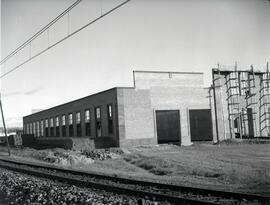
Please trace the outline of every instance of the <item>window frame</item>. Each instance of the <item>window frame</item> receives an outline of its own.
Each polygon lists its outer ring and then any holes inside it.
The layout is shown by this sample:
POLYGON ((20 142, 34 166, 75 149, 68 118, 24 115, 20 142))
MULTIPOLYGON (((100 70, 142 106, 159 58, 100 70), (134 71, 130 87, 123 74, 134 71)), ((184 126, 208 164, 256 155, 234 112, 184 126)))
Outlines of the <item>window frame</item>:
POLYGON ((73 125, 74 121, 73 123, 74 120, 73 119, 73 113, 69 113, 68 116, 68 125, 73 125), (71 119, 70 117, 71 115, 71 119), (71 123, 70 124, 70 122, 71 122, 71 123))
POLYGON ((113 104, 111 103, 109 104, 107 104, 107 109, 108 125, 108 134, 114 134, 114 129, 113 114, 113 104))
POLYGON ((85 109, 84 112, 84 122, 86 123, 90 122, 91 119, 90 114, 90 109, 85 109), (89 119, 87 121, 87 114, 86 116, 87 110, 89 114, 88 115, 89 119))
POLYGON ((32 126, 34 137, 35 135, 35 121, 32 122, 32 126))
POLYGON ((49 122, 50 128, 50 137, 54 137, 55 136, 54 125, 54 117, 50 117, 50 124, 49 122))
POLYGON ((74 137, 74 127, 73 123, 74 125, 73 112, 69 112, 71 113, 68 113, 68 136, 70 137, 74 137), (71 119, 70 117, 71 115, 71 119))
POLYGON ((85 136, 86 136, 90 137, 91 135, 91 113, 90 108, 86 109, 84 111, 84 116, 85 132, 85 136), (90 119, 87 119, 87 115, 89 118, 90 119), (87 114, 88 111, 88 116, 87 114))
POLYGON ((42 138, 44 135, 44 123, 43 125, 44 121, 45 120, 40 120, 40 130, 41 134, 40 132, 41 136, 42 138))
POLYGON ((36 127, 37 133, 37 137, 40 137, 40 126, 39 121, 36 121, 36 127))
POLYGON ((81 111, 77 111, 75 114, 75 119, 76 117, 75 121, 76 125, 76 135, 77 137, 81 137, 82 135, 81 120, 81 111))
POLYGON ((81 111, 78 111, 76 112, 76 119, 75 119, 76 120, 76 124, 81 124, 81 111), (79 115, 79 118, 78 118, 79 115), (78 120, 78 119, 80 119, 78 120))
POLYGON ((96 137, 102 137, 102 122, 101 118, 102 120, 101 111, 101 106, 96 106, 95 109, 95 129, 96 137), (100 126, 100 136, 98 133, 98 123, 100 126), (99 108, 99 117, 98 119, 97 113, 98 113, 97 111, 99 108))

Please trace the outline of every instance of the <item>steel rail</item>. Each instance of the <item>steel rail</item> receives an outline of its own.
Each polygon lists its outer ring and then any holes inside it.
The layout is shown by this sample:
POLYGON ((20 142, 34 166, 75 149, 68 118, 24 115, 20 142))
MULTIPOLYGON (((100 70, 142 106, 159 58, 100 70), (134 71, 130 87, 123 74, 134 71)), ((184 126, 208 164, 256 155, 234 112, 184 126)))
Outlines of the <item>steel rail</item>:
MULTIPOLYGON (((72 178, 68 176, 59 175, 55 173, 51 173, 45 172, 38 170, 34 170, 28 169, 25 167, 13 167, 15 166, 0 163, 0 167, 22 173, 27 174, 38 177, 46 178, 51 180, 55 180, 69 184, 76 185, 80 187, 85 187, 98 189, 119 194, 123 194, 128 195, 139 197, 148 197, 157 200, 168 201, 174 204, 188 204, 193 205, 197 204, 206 205, 216 205, 220 203, 217 203, 206 201, 181 197, 164 194, 162 193, 146 191, 133 189, 132 188, 122 187, 120 184, 119 186, 102 183, 89 181, 85 180, 72 178)), ((0 160, 3 161, 5 160, 0 160)))
POLYGON ((146 187, 155 187, 161 190, 168 190, 186 193, 196 193, 202 195, 216 197, 222 197, 226 199, 232 199, 230 198, 236 199, 241 201, 245 199, 246 200, 257 200, 264 204, 270 204, 270 197, 266 196, 234 192, 221 191, 217 190, 207 189, 184 186, 175 185, 145 181, 131 179, 120 177, 106 175, 98 174, 100 173, 78 171, 62 168, 42 165, 38 165, 33 163, 19 162, 14 160, 0 159, 0 161, 4 162, 11 163, 21 166, 23 165, 28 166, 39 169, 47 169, 51 171, 58 171, 63 173, 81 176, 85 176, 87 177, 111 181, 129 185, 138 185, 146 187))

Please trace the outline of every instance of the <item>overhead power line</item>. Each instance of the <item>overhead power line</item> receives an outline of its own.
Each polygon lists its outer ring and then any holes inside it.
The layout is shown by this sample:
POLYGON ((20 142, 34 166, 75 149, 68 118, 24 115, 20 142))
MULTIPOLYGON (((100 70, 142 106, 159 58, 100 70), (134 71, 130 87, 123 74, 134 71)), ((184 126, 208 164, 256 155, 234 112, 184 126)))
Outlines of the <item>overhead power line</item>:
MULTIPOLYGON (((14 71, 16 70, 25 64, 39 56, 47 51, 61 43, 82 30, 94 23, 111 13, 124 5, 130 1, 132 0, 127 0, 122 3, 116 6, 110 10, 102 14, 101 15, 78 29, 69 34, 60 40, 49 46, 31 57, 20 64, 16 66, 10 70, 1 75, 0 78, 2 78, 14 71)), ((31 38, 28 40, 30 40, 24 47, 28 44, 32 42, 31 38)), ((77 2, 79 3, 82 0, 77 0, 74 4, 77 2)), ((17 52, 16 53, 15 51, 10 54, 15 55, 17 52), (12 54, 13 53, 15 54, 12 54)), ((1 61, 1 66, 3 60, 4 63, 4 61, 8 56, 6 58, 1 61)), ((47 29, 49 28, 46 28, 43 32, 47 29)))
POLYGON ((81 2, 83 0, 78 0, 75 2, 65 10, 49 23, 35 34, 30 38, 13 51, 9 54, 3 59, 1 60, 0 65, 1 65, 5 62, 10 58, 16 54, 26 46, 43 33, 49 28, 53 25, 64 16, 71 10, 81 2))

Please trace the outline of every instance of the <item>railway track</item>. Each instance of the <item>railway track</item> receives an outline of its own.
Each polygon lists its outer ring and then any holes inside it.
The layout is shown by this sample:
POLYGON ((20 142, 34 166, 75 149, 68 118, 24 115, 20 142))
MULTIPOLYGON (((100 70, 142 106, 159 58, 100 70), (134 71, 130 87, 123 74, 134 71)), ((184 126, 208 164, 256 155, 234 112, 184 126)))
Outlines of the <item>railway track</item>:
POLYGON ((100 189, 115 193, 135 196, 139 198, 145 198, 162 201, 167 201, 173 204, 203 204, 207 205, 220 204, 270 204, 270 197, 264 196, 241 193, 229 192, 213 190, 198 188, 174 185, 143 181, 98 174, 99 173, 89 173, 61 168, 16 161, 7 159, 0 159, 0 167, 12 170, 18 172, 24 173, 39 177, 51 179, 75 185, 83 187, 88 187, 100 189))

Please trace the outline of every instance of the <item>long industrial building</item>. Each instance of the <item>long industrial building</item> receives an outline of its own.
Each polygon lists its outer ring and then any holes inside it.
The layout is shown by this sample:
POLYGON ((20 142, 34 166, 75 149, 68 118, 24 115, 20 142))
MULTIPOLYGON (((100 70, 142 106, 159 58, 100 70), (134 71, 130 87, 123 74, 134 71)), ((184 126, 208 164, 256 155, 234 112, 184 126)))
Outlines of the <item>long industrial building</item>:
POLYGON ((105 148, 109 141, 111 146, 120 147, 125 147, 141 145, 152 145, 170 142, 179 143, 182 145, 189 145, 194 141, 209 140, 213 140, 212 117, 208 94, 208 90, 204 88, 203 77, 203 73, 195 72, 163 72, 141 71, 134 71, 133 74, 134 87, 117 87, 45 110, 23 117, 24 134, 32 134, 38 138, 48 138, 52 137, 63 138, 88 138, 94 142, 101 139, 105 148))

